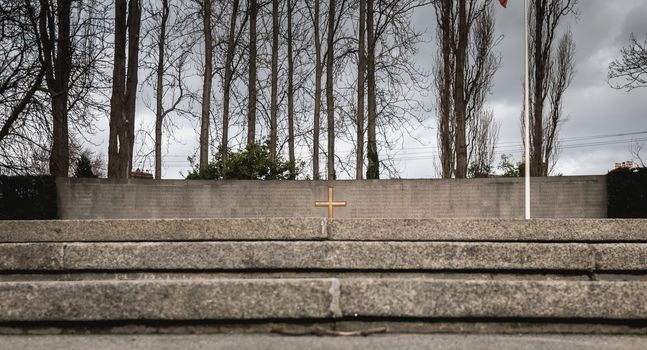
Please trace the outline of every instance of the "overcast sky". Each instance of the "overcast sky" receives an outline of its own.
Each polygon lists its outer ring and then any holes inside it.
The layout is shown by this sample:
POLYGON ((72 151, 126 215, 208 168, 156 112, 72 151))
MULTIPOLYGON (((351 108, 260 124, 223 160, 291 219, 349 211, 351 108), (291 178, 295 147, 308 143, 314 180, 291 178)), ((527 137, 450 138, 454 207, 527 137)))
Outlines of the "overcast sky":
MULTIPOLYGON (((570 26, 576 45, 576 73, 571 86, 566 93, 564 104, 564 112, 568 119, 563 125, 560 135, 561 149, 559 160, 555 173, 571 175, 605 174, 615 163, 632 159, 630 148, 632 140, 647 140, 647 87, 629 92, 615 90, 609 87, 606 78, 608 65, 613 59, 618 57, 620 48, 628 43, 630 33, 634 32, 641 41, 647 34, 647 0, 580 0, 578 18, 568 18, 563 27, 570 26)), ((504 36, 497 49, 501 53, 503 62, 495 77, 495 86, 487 101, 493 109, 495 117, 501 124, 498 153, 511 154, 519 161, 522 153, 522 139, 519 120, 522 102, 523 54, 523 0, 511 0, 506 10, 496 5, 497 34, 504 36)), ((438 170, 432 165, 437 158, 435 121, 431 114, 426 122, 428 129, 421 128, 416 136, 423 141, 422 145, 412 139, 405 141, 396 157, 403 178, 426 178, 438 176, 438 170)), ((164 173, 164 178, 179 178, 179 171, 186 173, 189 164, 184 161, 186 156, 194 153, 198 146, 197 135, 190 126, 175 133, 180 142, 172 144, 168 150, 164 173)), ((434 42, 434 16, 432 7, 417 9, 413 20, 419 30, 425 30, 428 42, 422 45, 417 63, 429 70, 436 46, 434 42)), ((96 135, 102 145, 98 149, 105 149, 106 143, 100 141, 105 135, 96 135)), ((642 158, 647 160, 647 142, 642 158)))
MULTIPOLYGON (((620 48, 628 43, 629 35, 632 31, 641 39, 647 34, 647 0, 581 0, 579 6, 579 16, 564 23, 564 28, 570 26, 576 45, 576 73, 571 86, 566 93, 564 104, 564 112, 567 119, 561 130, 561 152, 555 173, 568 175, 604 174, 613 167, 614 162, 620 162, 631 159, 630 145, 632 140, 647 140, 647 87, 629 92, 615 90, 609 87, 606 78, 608 65, 613 59, 618 57, 620 48), (623 136, 610 136, 637 132, 645 133, 623 136)), ((497 33, 504 36, 498 48, 502 55, 502 66, 496 75, 494 89, 488 100, 501 126, 498 152, 512 154, 518 161, 522 153, 522 138, 519 121, 523 99, 522 85, 524 56, 523 15, 523 0, 511 0, 507 9, 496 6, 497 33)), ((428 160, 408 161, 403 177, 428 177, 436 175, 425 164, 428 160)), ((427 8, 417 12, 415 23, 422 28, 433 16, 433 8, 427 8)), ((422 48, 420 64, 430 64, 423 57, 430 57, 435 49, 434 42, 422 48)), ((433 24, 428 23, 428 32, 433 33, 433 24)), ((647 147, 644 148, 643 159, 647 159, 647 147)))

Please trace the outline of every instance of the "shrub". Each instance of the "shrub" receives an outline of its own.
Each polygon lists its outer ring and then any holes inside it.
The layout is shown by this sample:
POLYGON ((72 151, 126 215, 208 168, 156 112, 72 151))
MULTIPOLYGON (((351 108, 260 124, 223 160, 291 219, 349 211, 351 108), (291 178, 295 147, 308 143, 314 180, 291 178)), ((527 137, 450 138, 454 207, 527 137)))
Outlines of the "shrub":
POLYGON ((57 199, 55 178, 50 176, 0 176, 0 220, 38 220, 57 219, 57 199))
POLYGON ((631 169, 621 168, 610 171, 607 176, 608 218, 647 218, 647 167, 631 169))
POLYGON ((525 177, 525 164, 520 162, 514 163, 513 164, 512 155, 508 154, 502 154, 500 164, 499 162, 498 168, 502 173, 501 177, 525 177))
POLYGON ((74 177, 79 178, 96 178, 99 176, 93 172, 93 168, 92 161, 87 153, 82 153, 79 157, 75 162, 74 177))
POLYGON ((218 151, 214 156, 214 159, 208 164, 206 168, 201 170, 193 158, 189 158, 192 168, 185 179, 228 179, 251 180, 283 180, 294 179, 301 173, 302 165, 293 164, 278 156, 273 160, 270 156, 269 147, 266 141, 262 145, 258 143, 247 145, 245 149, 237 152, 230 152, 228 160, 224 165, 222 159, 222 152, 218 151))

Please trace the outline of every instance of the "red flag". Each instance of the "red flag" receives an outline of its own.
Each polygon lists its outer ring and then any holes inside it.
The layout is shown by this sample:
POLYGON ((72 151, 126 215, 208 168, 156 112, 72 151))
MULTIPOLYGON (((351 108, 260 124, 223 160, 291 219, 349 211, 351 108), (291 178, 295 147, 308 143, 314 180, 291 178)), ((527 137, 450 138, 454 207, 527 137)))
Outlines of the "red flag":
POLYGON ((507 4, 508 0, 499 0, 502 7, 503 6, 505 9, 507 6, 507 4))

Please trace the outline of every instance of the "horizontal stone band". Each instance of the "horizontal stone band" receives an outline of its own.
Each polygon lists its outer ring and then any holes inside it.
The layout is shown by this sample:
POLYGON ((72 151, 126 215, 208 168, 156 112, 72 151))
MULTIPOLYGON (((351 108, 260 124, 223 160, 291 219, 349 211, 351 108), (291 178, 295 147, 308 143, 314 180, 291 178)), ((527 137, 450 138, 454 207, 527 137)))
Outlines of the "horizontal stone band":
POLYGON ((129 270, 318 270, 531 270, 576 271, 647 271, 647 244, 637 243, 610 243, 606 244, 560 243, 423 242, 288 241, 227 242, 124 242, 100 243, 0 243, 0 269, 18 271, 129 270))
POLYGON ((219 319, 223 320, 272 319, 315 319, 348 317, 431 318, 499 318, 620 319, 624 320, 647 319, 647 281, 622 282, 466 280, 440 280, 396 278, 385 279, 357 278, 343 279, 327 279, 181 280, 41 282, 0 282, 0 322, 19 321, 166 320, 198 320, 219 319))
POLYGON ((250 218, 246 219, 169 219, 123 220, 71 220, 49 221, 0 221, 0 242, 20 242, 139 241, 199 241, 224 240, 341 240, 364 241, 368 240, 409 241, 486 241, 509 242, 523 241, 544 242, 647 242, 647 220, 571 219, 539 219, 533 220, 489 219, 338 219, 330 220, 314 218, 250 218))

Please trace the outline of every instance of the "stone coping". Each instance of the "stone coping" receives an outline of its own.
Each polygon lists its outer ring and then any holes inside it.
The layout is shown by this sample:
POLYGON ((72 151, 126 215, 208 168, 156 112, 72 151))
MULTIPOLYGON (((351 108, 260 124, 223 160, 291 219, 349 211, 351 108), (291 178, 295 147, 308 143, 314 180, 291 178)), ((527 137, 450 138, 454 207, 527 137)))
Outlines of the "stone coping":
POLYGON ((647 320, 647 281, 618 282, 600 281, 533 281, 394 279, 357 278, 345 279, 330 278, 314 279, 261 279, 108 281, 48 282, 0 282, 0 322, 102 321, 117 320, 199 320, 330 319, 367 317, 396 319, 401 318, 445 319, 482 318, 637 320, 647 320))
POLYGON ((230 240, 338 240, 361 241, 367 240, 386 241, 478 241, 509 242, 522 241, 543 242, 647 242, 647 219, 534 219, 529 221, 514 219, 337 219, 331 220, 316 218, 240 218, 236 219, 153 219, 95 220, 21 221, 0 221, 0 242, 27 242, 138 241, 207 241, 230 240))
POLYGON ((125 242, 95 243, 0 243, 0 271, 171 271, 192 270, 220 271, 235 270, 260 271, 276 270, 281 271, 331 270, 355 271, 367 270, 397 271, 525 271, 622 272, 647 270, 647 243, 621 243, 601 244, 577 243, 407 242, 297 241, 292 242, 261 241, 257 242, 125 242))

